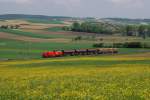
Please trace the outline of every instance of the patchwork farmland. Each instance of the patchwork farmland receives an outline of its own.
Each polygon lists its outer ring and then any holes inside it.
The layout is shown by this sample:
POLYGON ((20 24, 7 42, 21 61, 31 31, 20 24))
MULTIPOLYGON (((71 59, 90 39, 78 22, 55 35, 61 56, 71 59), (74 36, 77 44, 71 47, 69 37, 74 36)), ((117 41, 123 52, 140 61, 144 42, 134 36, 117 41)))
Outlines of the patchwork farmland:
POLYGON ((33 19, 28 20, 24 19, 6 20, 0 21, 0 25, 17 25, 21 26, 17 29, 0 29, 0 100, 52 100, 118 100, 150 100, 150 84, 150 48, 118 48, 118 54, 91 55, 84 55, 50 58, 46 59, 42 58, 42 53, 55 50, 57 51, 64 50, 95 49, 92 44, 100 44, 102 43, 111 48, 113 48, 111 44, 115 43, 134 42, 141 42, 146 44, 150 44, 150 38, 143 39, 142 37, 114 35, 109 35, 92 33, 67 31, 62 28, 72 25, 72 21, 68 20, 62 20, 64 21, 57 20, 49 21, 33 19))

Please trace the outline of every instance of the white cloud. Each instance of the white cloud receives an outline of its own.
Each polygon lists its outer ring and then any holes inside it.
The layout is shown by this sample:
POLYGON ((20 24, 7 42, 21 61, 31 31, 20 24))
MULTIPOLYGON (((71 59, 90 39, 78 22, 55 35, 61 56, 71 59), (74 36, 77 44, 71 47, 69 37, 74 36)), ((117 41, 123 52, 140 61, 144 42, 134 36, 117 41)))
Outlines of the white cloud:
POLYGON ((143 4, 144 0, 107 0, 109 1, 116 5, 130 7, 142 7, 144 3, 143 4))
POLYGON ((67 10, 66 11, 72 12, 73 11, 77 8, 79 8, 81 5, 81 0, 50 0, 48 1, 52 1, 55 5, 63 7, 67 10))
POLYGON ((13 3, 17 3, 21 4, 26 3, 31 3, 33 1, 31 0, 0 0, 0 2, 13 3))
POLYGON ((40 3, 45 2, 53 2, 57 4, 63 5, 72 4, 79 4, 81 0, 42 0, 44 1, 40 0, 0 0, 0 2, 11 2, 22 3, 26 3, 34 1, 35 2, 42 2, 40 3))
POLYGON ((116 4, 120 4, 129 3, 134 0, 109 0, 112 2, 116 4))
POLYGON ((72 6, 72 7, 80 5, 81 1, 82 0, 52 0, 53 2, 59 5, 62 5, 67 7, 68 6, 72 6))
POLYGON ((15 2, 20 3, 28 3, 32 1, 30 0, 15 0, 15 2))
POLYGON ((116 4, 123 4, 135 2, 135 3, 140 1, 144 1, 142 0, 108 0, 116 4))

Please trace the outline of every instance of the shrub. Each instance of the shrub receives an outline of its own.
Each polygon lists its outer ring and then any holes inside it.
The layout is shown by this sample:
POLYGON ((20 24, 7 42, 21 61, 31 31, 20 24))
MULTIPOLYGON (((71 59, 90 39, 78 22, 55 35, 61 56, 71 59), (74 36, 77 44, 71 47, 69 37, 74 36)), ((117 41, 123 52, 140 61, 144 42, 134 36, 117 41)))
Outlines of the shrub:
POLYGON ((108 43, 99 43, 93 44, 93 47, 99 48, 97 47, 104 48, 113 48, 111 47, 116 48, 150 48, 150 44, 148 43, 134 42, 127 42, 123 43, 112 43, 114 44, 108 43))
POLYGON ((94 46, 92 47, 96 47, 96 48, 100 47, 100 48, 104 47, 104 43, 96 43, 92 45, 94 46))
POLYGON ((102 41, 105 39, 101 38, 98 40, 102 41))
POLYGON ((74 38, 75 41, 82 40, 82 36, 78 36, 74 38))
POLYGON ((113 44, 111 43, 105 43, 103 47, 106 48, 112 48, 113 46, 113 44))
POLYGON ((65 31, 71 31, 70 27, 66 26, 65 25, 62 29, 65 31))
POLYGON ((143 47, 141 42, 128 42, 124 43, 124 46, 122 47, 129 48, 142 48, 143 47))
POLYGON ((150 48, 150 44, 148 43, 144 43, 143 46, 143 48, 150 48))
POLYGON ((113 43, 113 47, 118 48, 123 48, 124 47, 124 43, 113 43))

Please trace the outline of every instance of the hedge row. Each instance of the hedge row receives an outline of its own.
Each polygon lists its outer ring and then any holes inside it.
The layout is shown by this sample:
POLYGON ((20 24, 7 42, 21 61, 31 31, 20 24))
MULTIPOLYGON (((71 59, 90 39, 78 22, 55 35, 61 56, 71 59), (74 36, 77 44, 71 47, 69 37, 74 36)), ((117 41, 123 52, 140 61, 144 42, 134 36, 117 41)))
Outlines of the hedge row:
POLYGON ((148 43, 134 42, 126 42, 124 43, 111 43, 113 44, 99 43, 93 44, 93 47, 97 47, 96 48, 98 47, 103 48, 113 48, 111 47, 116 48, 150 48, 150 44, 148 43))

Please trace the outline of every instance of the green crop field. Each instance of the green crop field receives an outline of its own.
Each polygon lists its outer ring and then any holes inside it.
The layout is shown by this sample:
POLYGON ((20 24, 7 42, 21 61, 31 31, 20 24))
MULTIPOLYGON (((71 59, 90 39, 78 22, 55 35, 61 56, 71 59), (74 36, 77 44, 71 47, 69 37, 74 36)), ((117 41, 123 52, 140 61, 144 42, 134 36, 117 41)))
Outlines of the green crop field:
POLYGON ((92 43, 73 42, 67 43, 46 42, 41 43, 25 42, 21 41, 4 39, 0 39, 0 100, 62 100, 150 100, 150 83, 150 49, 140 49, 122 48, 118 49, 120 54, 110 55, 82 56, 65 57, 45 59, 41 58, 41 54, 46 51, 53 50, 63 50, 92 48, 92 43))
POLYGON ((50 24, 63 24, 63 21, 53 20, 49 20, 39 19, 41 20, 37 19, 28 19, 27 21, 31 22, 32 23, 37 23, 50 24))
MULTIPOLYGON (((80 43, 76 42, 64 43, 49 42, 39 43, 26 42, 14 40, 1 39, 0 42, 0 59, 19 59, 23 58, 21 59, 28 58, 39 58, 41 57, 41 53, 46 51, 55 50, 65 50, 78 49, 93 48, 92 45, 92 43, 80 43)), ((150 50, 148 49, 138 49, 124 48, 120 48, 119 51, 119 53, 124 54, 129 54, 145 52, 149 52, 150 50)))
POLYGON ((46 31, 55 32, 64 31, 60 28, 55 27, 53 28, 43 29, 44 31, 40 33, 33 32, 23 31, 25 30, 13 29, 0 29, 0 32, 4 32, 13 34, 21 36, 31 37, 34 38, 49 39, 53 39, 58 38, 56 39, 61 38, 68 39, 72 39, 76 36, 78 35, 71 35, 73 34, 68 35, 62 34, 43 34, 43 32, 48 32, 46 31))
POLYGON ((66 36, 58 34, 48 34, 50 35, 46 34, 38 33, 28 32, 20 30, 4 29, 0 29, 0 32, 5 32, 17 35, 25 36, 29 37, 38 38, 46 39, 59 38, 66 38, 69 36, 66 36))
MULTIPOLYGON (((41 54, 46 51, 57 50, 65 50, 78 49, 93 48, 92 45, 92 43, 80 43, 76 42, 64 43, 49 42, 39 43, 26 42, 14 40, 1 39, 0 42, 0 59, 18 59, 37 58, 41 58, 41 54)), ((149 52, 150 50, 148 49, 132 49, 126 48, 128 49, 122 48, 120 50, 119 48, 119 53, 124 54, 129 54, 145 52, 149 52)))
MULTIPOLYGON (((46 42, 44 41, 37 42, 31 41, 29 42, 21 40, 12 40, 10 36, 9 39, 4 39, 8 37, 1 37, 0 40, 0 100, 150 100, 150 49, 142 48, 118 48, 118 54, 93 55, 75 56, 70 56, 53 58, 45 59, 41 57, 42 53, 48 51, 59 50, 89 49, 94 48, 92 44, 99 43, 104 43, 110 45, 113 43, 136 42, 147 43, 149 46, 150 38, 143 39, 140 37, 124 37, 117 35, 104 35, 84 33, 74 32, 64 32, 61 28, 57 27, 51 27, 53 28, 28 30, 24 29, 13 29, 15 30, 7 29, 0 29, 0 33, 1 31, 3 36, 6 32, 8 34, 15 34, 18 38, 22 36, 31 37, 35 39, 50 40, 55 40, 46 42), (77 40, 75 39, 81 37, 81 39, 77 40)), ((42 23, 46 25, 51 24, 63 24, 63 22, 59 21, 33 20, 29 20, 30 22, 35 23, 42 23)))
POLYGON ((42 53, 46 51, 53 50, 63 50, 76 49, 87 48, 91 48, 92 46, 92 44, 90 43, 57 43, 53 42, 45 43, 37 43, 27 42, 23 42, 14 40, 10 40, 2 39, 0 41, 0 59, 14 59, 19 58, 17 59, 26 58, 40 58, 42 53))
POLYGON ((55 32, 63 31, 64 30, 60 27, 51 27, 53 28, 49 28, 45 29, 46 31, 55 32))
POLYGON ((145 53, 141 54, 119 55, 111 55, 87 57, 68 57, 64 58, 42 59, 25 60, 3 61, 0 62, 0 99, 3 100, 52 100, 50 99, 57 100, 149 100, 150 98, 150 58, 149 59, 150 53, 145 53))

